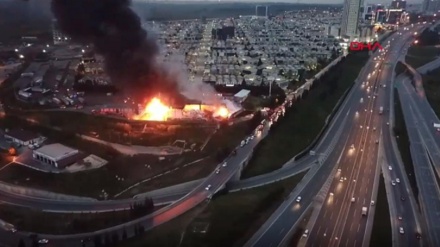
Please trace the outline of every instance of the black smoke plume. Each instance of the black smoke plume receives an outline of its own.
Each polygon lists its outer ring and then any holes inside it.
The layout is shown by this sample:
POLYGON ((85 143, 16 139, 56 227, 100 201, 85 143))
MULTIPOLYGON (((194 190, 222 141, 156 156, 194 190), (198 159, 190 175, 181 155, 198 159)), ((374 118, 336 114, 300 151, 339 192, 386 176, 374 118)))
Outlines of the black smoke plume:
POLYGON ((121 85, 125 88, 134 89, 138 91, 145 91, 153 94, 158 91, 163 92, 177 91, 173 79, 165 75, 164 71, 156 66, 155 61, 155 57, 158 52, 158 48, 155 42, 149 39, 146 31, 142 28, 140 19, 130 7, 131 0, 52 0, 51 8, 54 15, 62 32, 69 36, 75 41, 84 44, 92 44, 96 52, 104 57, 105 61, 105 69, 115 85, 121 85))

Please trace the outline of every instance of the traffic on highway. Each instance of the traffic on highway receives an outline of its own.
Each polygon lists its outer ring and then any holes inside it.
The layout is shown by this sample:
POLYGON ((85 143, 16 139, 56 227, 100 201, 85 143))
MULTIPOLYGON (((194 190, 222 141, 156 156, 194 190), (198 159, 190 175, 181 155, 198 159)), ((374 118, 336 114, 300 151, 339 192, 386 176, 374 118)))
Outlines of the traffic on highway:
MULTIPOLYGON (((424 3, 421 11, 411 10, 404 0, 395 0, 388 6, 364 4, 359 0, 346 0, 341 10, 314 10, 288 11, 257 4, 254 15, 246 15, 224 3, 220 9, 240 17, 189 19, 174 21, 153 17, 144 20, 139 15, 142 11, 130 1, 77 1, 51 0, 52 44, 39 44, 41 37, 22 36, 19 45, 0 42, 0 130, 1 161, 6 161, 0 168, 0 246, 14 247, 39 246, 81 247, 130 246, 128 239, 133 239, 133 246, 164 246, 173 243, 206 246, 220 246, 209 242, 234 235, 235 246, 256 247, 296 246, 301 247, 366 247, 386 244, 395 247, 440 247, 440 118, 425 83, 429 74, 432 85, 437 83, 435 75, 440 67, 440 4, 424 3), (52 214, 65 220, 66 229, 41 229, 21 216, 20 212, 44 214, 50 222, 52 214), (62 189, 88 179, 78 176, 96 172, 96 184, 84 186, 88 190, 108 182, 115 193, 109 197, 106 191, 85 193, 79 188, 70 195, 62 189), (92 150, 73 149, 56 142, 69 138, 99 150, 109 161, 92 154, 92 150), (40 143, 41 134, 11 136, 14 125, 35 129, 51 136, 40 143), (78 220, 83 217, 103 216, 101 224, 81 229, 90 222, 78 220), (247 227, 230 225, 239 223, 230 212, 249 220, 247 227), (165 245, 153 232, 165 228, 162 238, 171 238, 165 245), (176 66, 169 61, 184 64, 183 75, 173 72, 176 66), (141 86, 146 89, 136 101, 127 96, 141 91, 141 86), (83 139, 83 131, 94 133, 93 141, 83 139), (77 123, 71 117, 81 115, 87 124, 77 123), (351 61, 360 61, 356 70, 349 66, 351 61), (94 130, 87 121, 103 124, 94 130), (96 132, 107 127, 108 137, 96 132), (26 151, 30 162, 20 162, 26 151), (79 114, 62 120, 56 116, 79 114), (158 33, 147 37, 146 28, 158 33), (135 174, 119 175, 131 168, 135 174), (124 83, 119 95, 117 80, 124 83), (195 157, 203 162, 187 162, 195 157), (308 129, 312 124, 308 117, 318 123, 308 129), (220 214, 225 207, 230 214, 220 214), (327 103, 333 107, 316 107, 327 103), (97 166, 96 160, 106 161, 97 166), (16 62, 17 68, 9 69, 16 62)), ((200 12, 209 15, 208 7, 203 7, 200 12)))

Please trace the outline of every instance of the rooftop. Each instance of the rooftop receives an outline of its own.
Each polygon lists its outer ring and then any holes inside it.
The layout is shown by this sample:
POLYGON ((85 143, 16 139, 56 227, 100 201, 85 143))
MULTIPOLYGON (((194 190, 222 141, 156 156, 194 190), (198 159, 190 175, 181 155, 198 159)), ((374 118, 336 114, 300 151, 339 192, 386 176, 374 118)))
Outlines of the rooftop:
POLYGON ((5 131, 5 135, 19 140, 24 142, 32 140, 39 138, 39 136, 38 134, 27 130, 19 129, 13 129, 6 132, 5 131))
POLYGON ((78 150, 68 147, 58 143, 56 143, 52 144, 46 145, 34 151, 44 155, 45 155, 54 159, 57 160, 64 158, 67 156, 73 155, 79 152, 78 151, 78 150))

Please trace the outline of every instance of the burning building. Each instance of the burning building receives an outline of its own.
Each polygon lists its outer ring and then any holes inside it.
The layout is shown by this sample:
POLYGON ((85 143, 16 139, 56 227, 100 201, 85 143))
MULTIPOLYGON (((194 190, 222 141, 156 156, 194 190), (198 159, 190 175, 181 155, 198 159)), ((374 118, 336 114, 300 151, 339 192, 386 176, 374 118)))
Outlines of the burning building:
POLYGON ((190 119, 193 120, 197 119, 200 120, 214 120, 212 119, 223 120, 228 119, 235 111, 228 108, 226 104, 213 105, 201 104, 187 104, 182 107, 184 108, 176 108, 171 106, 167 104, 159 98, 155 97, 152 100, 145 104, 139 105, 138 113, 130 117, 134 120, 147 121, 157 121, 180 120, 190 119))

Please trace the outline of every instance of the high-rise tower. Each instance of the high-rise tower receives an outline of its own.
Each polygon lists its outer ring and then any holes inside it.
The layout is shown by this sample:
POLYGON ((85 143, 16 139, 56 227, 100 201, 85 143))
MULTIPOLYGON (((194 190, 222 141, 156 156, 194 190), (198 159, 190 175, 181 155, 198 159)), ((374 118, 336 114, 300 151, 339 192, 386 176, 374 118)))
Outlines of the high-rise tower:
POLYGON ((422 11, 426 13, 437 13, 440 9, 440 0, 424 0, 423 3, 422 7, 422 11))
POLYGON ((361 5, 363 1, 361 0, 345 0, 344 5, 342 16, 341 31, 341 36, 347 38, 353 38, 358 36, 359 17, 361 5))

